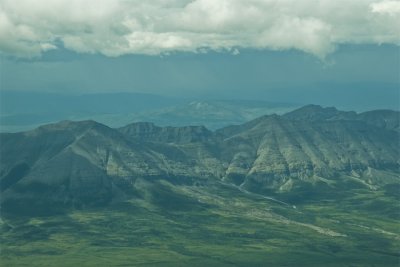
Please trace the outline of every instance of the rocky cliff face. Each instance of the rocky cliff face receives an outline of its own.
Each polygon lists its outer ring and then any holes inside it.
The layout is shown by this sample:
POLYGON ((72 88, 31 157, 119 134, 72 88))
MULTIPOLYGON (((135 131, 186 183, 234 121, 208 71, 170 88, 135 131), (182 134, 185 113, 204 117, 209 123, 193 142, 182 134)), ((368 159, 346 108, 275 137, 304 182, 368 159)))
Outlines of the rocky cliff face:
POLYGON ((347 181, 371 188, 399 181, 399 112, 377 111, 360 114, 315 106, 307 106, 282 116, 265 116, 241 125, 231 126, 212 132, 201 126, 173 127, 159 127, 149 123, 135 123, 116 130, 93 121, 73 122, 66 121, 41 127, 32 131, 13 134, 0 134, 1 152, 0 181, 2 206, 6 208, 20 208, 29 203, 44 205, 51 202, 64 206, 100 205, 140 193, 140 184, 157 179, 167 179, 176 183, 196 183, 206 179, 214 179, 235 184, 251 191, 264 192, 290 192, 299 186, 313 186, 321 184, 334 188, 338 183, 347 181))

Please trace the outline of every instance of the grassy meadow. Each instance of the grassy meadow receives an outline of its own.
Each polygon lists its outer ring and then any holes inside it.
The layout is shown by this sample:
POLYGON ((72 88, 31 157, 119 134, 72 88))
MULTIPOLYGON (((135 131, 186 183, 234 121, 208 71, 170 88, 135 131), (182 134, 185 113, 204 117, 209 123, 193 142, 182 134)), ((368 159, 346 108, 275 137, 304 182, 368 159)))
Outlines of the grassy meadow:
POLYGON ((113 203, 105 208, 92 208, 70 210, 62 214, 43 216, 28 216, 2 213, 0 241, 1 247, 0 262, 1 266, 143 266, 343 266, 353 267, 364 266, 378 267, 399 266, 400 254, 399 205, 395 195, 382 190, 374 191, 360 189, 344 199, 308 200, 295 206, 268 200, 259 195, 239 191, 235 188, 219 184, 203 186, 176 186, 164 181, 153 193, 141 198, 133 198, 120 203, 113 203))

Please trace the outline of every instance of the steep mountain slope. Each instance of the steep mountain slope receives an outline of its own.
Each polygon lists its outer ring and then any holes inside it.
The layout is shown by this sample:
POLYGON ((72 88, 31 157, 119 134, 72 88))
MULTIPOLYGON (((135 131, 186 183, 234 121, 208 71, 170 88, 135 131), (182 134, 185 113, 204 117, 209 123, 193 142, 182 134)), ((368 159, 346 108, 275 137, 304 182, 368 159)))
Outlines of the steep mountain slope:
POLYGON ((398 172, 399 160, 398 156, 399 146, 395 143, 398 137, 397 133, 393 131, 388 131, 372 126, 360 121, 345 121, 339 120, 312 122, 301 120, 289 120, 276 116, 265 117, 256 124, 250 121, 248 129, 236 131, 231 127, 227 129, 222 129, 218 132, 227 136, 223 143, 233 159, 227 170, 227 178, 250 189, 259 191, 265 189, 284 191, 290 191, 294 184, 306 181, 313 183, 317 181, 322 181, 328 184, 336 182, 341 175, 349 175, 364 183, 376 184, 392 182, 395 178, 380 180, 372 174, 376 171, 387 170, 394 173, 398 172), (325 179, 334 179, 329 182, 325 179))
POLYGON ((118 129, 113 129, 93 121, 72 122, 66 121, 41 127, 32 131, 13 134, 1 134, 1 157, 0 178, 2 207, 9 210, 23 209, 27 203, 46 209, 49 203, 55 203, 54 208, 101 205, 133 197, 143 197, 154 189, 151 185, 162 179, 175 183, 191 184, 200 183, 209 179, 235 185, 241 189, 287 199, 302 190, 318 192, 336 192, 340 188, 348 190, 362 187, 372 189, 399 182, 399 152, 398 113, 386 112, 377 112, 357 114, 353 112, 342 112, 335 109, 316 106, 307 106, 282 116, 275 115, 265 116, 241 125, 231 126, 212 132, 201 126, 169 127, 158 127, 151 123, 134 123, 118 129))
POLYGON ((391 130, 396 130, 398 133, 400 130, 400 112, 398 112, 390 110, 377 110, 373 111, 370 111, 362 113, 358 115, 358 119, 377 126, 383 128, 391 130))
MULTIPOLYGON (((219 171, 211 162, 207 168, 195 160, 200 157, 204 163, 210 157, 207 147, 207 143, 198 148, 190 145, 185 146, 186 152, 182 151, 178 145, 145 142, 140 138, 126 138, 118 131, 93 121, 73 122, 65 121, 60 123, 44 126, 29 132, 14 134, 1 134, 1 195, 3 209, 23 209, 28 202, 32 205, 47 207, 47 201, 54 202, 53 208, 57 209, 70 206, 95 205, 108 203, 114 199, 123 199, 136 193, 136 181, 140 186, 140 182, 143 177, 149 180, 165 177, 173 180, 179 178, 183 181, 201 177, 208 177, 219 171), (188 157, 192 152, 197 157, 188 157)), ((190 136, 190 128, 185 128, 172 130, 178 135, 159 135, 162 141, 169 141, 173 137, 179 143, 178 137, 183 133, 181 143, 195 139, 190 136)))

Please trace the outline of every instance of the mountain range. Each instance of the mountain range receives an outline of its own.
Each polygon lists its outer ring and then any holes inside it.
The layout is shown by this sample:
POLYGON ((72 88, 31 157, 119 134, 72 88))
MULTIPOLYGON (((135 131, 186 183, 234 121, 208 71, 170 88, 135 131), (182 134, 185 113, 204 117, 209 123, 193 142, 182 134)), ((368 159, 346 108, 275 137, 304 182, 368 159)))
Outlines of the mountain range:
POLYGON ((3 210, 8 211, 44 210, 58 211, 73 207, 103 206, 107 204, 144 196, 148 190, 148 185, 163 179, 174 184, 194 185, 215 182, 231 185, 247 192, 268 196, 294 204, 312 198, 323 198, 333 194, 345 193, 354 188, 365 188, 372 190, 399 183, 400 152, 399 137, 399 111, 379 110, 361 113, 340 111, 334 108, 325 108, 314 105, 308 105, 283 115, 266 115, 242 124, 228 126, 212 131, 203 126, 163 127, 147 122, 132 123, 120 128, 112 128, 93 121, 67 121, 46 125, 30 131, 15 133, 1 133, 0 138, 1 143, 0 166, 1 205, 3 210))
MULTIPOLYGON (((79 121, 64 121, 46 125, 24 132, 0 134, 0 266, 244 266, 329 266, 334 267, 399 266, 400 172, 399 111, 378 110, 359 113, 308 105, 284 114, 265 115, 249 121, 211 130, 194 122, 186 126, 160 126, 150 122, 134 122, 122 127, 113 128, 91 120, 79 121)), ((201 110, 212 111, 208 105, 192 103, 201 110)))

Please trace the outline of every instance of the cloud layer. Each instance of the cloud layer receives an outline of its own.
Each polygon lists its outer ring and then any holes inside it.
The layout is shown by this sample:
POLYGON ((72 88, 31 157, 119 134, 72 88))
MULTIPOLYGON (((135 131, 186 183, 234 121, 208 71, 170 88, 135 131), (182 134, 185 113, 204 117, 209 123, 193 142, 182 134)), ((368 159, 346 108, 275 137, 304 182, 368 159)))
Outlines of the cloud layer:
POLYGON ((150 1, 136 0, 56 0, 48 1, 26 0, 0 0, 0 51, 5 54, 21 57, 35 57, 46 51, 62 45, 68 49, 81 53, 99 53, 109 56, 118 56, 126 54, 143 54, 158 55, 177 51, 204 52, 208 50, 225 50, 236 54, 243 48, 282 50, 295 49, 323 58, 334 50, 336 45, 345 43, 360 44, 376 44, 387 43, 400 45, 400 1, 354 0, 349 1, 315 0, 304 0, 300 1, 288 0, 155 0, 150 1))

